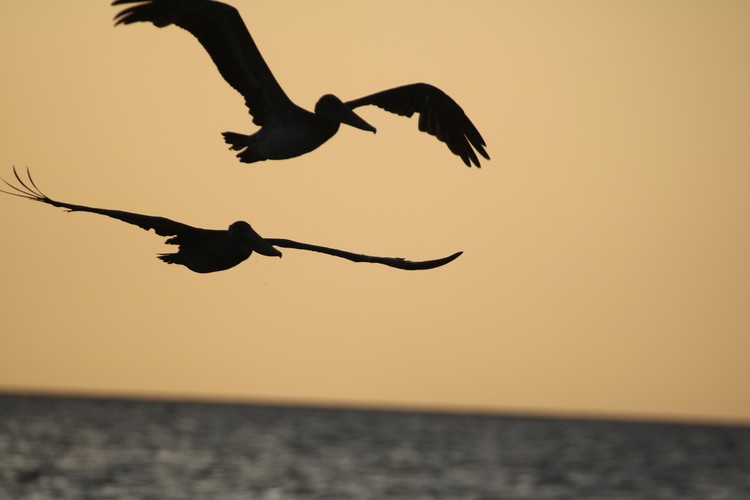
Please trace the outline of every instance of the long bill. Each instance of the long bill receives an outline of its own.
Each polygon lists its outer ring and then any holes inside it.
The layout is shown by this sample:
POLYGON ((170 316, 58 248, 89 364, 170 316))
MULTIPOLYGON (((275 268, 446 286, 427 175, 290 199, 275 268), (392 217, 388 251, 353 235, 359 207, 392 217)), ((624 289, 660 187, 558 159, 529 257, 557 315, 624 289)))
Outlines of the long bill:
POLYGON ((358 115, 352 110, 345 106, 341 110, 340 116, 338 117, 340 122, 362 130, 368 131, 376 133, 376 128, 371 125, 358 115))

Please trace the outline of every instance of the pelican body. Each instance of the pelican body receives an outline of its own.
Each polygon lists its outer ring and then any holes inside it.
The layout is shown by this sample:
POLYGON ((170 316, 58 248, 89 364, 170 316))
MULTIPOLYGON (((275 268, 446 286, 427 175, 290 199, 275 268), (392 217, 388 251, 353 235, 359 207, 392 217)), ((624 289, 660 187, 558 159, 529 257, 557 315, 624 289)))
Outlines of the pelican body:
POLYGON ((174 24, 193 34, 209 54, 223 78, 244 97, 246 106, 260 130, 248 135, 235 132, 223 132, 224 139, 242 163, 293 158, 313 151, 335 135, 342 123, 373 133, 377 130, 352 110, 361 106, 372 105, 402 116, 411 117, 415 113, 419 114, 419 130, 429 133, 447 145, 451 152, 459 156, 466 166, 480 166, 477 153, 489 160, 482 136, 457 103, 440 89, 425 83, 410 84, 386 90, 346 102, 331 94, 327 94, 320 98, 312 113, 292 102, 277 81, 261 55, 238 11, 229 5, 213 0, 114 0, 113 5, 137 4, 123 9, 115 16, 116 24, 130 24, 138 22, 149 22, 160 28, 174 24))
POLYGON ((316 105, 314 114, 294 104, 289 108, 287 119, 275 126, 265 126, 251 136, 233 132, 226 132, 222 134, 231 149, 238 151, 237 156, 243 163, 253 163, 258 161, 287 159, 303 155, 317 148, 334 136, 342 123, 364 130, 375 132, 375 128, 370 125, 348 108, 335 96, 329 94, 322 97, 316 105))
POLYGON ((71 211, 81 211, 99 214, 132 224, 146 230, 154 230, 157 235, 168 237, 165 244, 178 245, 178 252, 159 254, 158 258, 167 263, 181 265, 197 273, 209 273, 226 270, 236 266, 247 259, 255 252, 265 256, 282 257, 282 253, 276 247, 299 249, 321 253, 357 262, 375 263, 406 270, 419 270, 440 267, 456 259, 463 252, 458 252, 448 257, 427 261, 411 261, 401 258, 370 256, 322 246, 276 238, 263 238, 246 221, 236 221, 225 230, 204 229, 194 227, 163 217, 145 215, 117 210, 98 208, 72 204, 51 199, 42 193, 35 183, 27 168, 27 180, 23 180, 14 167, 13 172, 19 186, 14 185, 2 179, 13 191, 0 190, 0 192, 40 202, 71 211))
POLYGON ((254 251, 262 255, 281 257, 282 253, 265 240, 245 221, 238 221, 233 223, 225 230, 214 230, 194 228, 190 230, 183 230, 177 235, 167 240, 167 244, 179 245, 178 253, 160 254, 159 258, 166 263, 183 265, 194 272, 201 273, 208 273, 225 270, 234 267, 249 258, 254 251))

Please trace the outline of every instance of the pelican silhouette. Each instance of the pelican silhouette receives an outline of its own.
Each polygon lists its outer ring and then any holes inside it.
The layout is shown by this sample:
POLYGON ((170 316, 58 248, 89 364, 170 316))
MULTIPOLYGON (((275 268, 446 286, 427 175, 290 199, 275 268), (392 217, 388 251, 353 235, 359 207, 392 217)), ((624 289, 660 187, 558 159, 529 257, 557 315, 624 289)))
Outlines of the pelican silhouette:
POLYGON ((179 245, 176 253, 161 254, 157 257, 166 263, 182 265, 197 273, 209 273, 229 269, 243 262, 254 252, 267 256, 281 257, 282 253, 276 247, 306 250, 330 255, 356 262, 376 263, 404 270, 420 270, 440 267, 456 259, 463 252, 458 252, 448 257, 427 261, 411 261, 400 258, 369 256, 326 247, 277 238, 263 238, 246 221, 236 221, 225 230, 216 230, 197 228, 162 217, 145 215, 122 211, 90 207, 62 202, 49 198, 38 188, 27 169, 27 181, 22 180, 14 166, 13 173, 21 187, 16 186, 2 179, 13 191, 0 190, 3 193, 45 203, 71 212, 78 211, 89 212, 111 217, 147 230, 153 229, 158 236, 172 237, 166 240, 166 244, 179 245))
POLYGON ((234 132, 223 132, 224 138, 243 163, 292 158, 305 154, 319 147, 334 135, 342 123, 367 131, 376 132, 375 128, 355 113, 353 109, 367 105, 373 105, 402 116, 410 117, 415 113, 419 114, 419 130, 429 133, 441 141, 468 166, 481 166, 474 150, 488 160, 484 139, 459 105, 440 89, 425 83, 410 84, 386 90, 346 102, 329 93, 320 98, 312 113, 294 104, 282 89, 261 55, 239 13, 233 6, 211 0, 116 0, 111 5, 138 4, 121 10, 115 17, 116 25, 149 21, 159 28, 174 24, 193 34, 209 54, 224 79, 243 96, 254 123, 261 128, 250 136, 234 132))

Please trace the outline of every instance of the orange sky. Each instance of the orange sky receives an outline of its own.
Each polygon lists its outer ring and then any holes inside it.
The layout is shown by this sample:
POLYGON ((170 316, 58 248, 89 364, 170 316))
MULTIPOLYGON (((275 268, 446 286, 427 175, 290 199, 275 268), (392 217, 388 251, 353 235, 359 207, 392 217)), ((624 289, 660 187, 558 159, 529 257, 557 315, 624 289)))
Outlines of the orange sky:
POLYGON ((156 260, 163 238, 94 214, 79 214, 0 195, 2 335, 0 339, 0 390, 115 394, 402 407, 424 407, 750 422, 750 258, 750 30, 750 3, 739 1, 596 2, 289 1, 236 3, 269 65, 292 100, 309 109, 324 92, 348 99, 419 80, 435 84, 456 98, 485 137, 492 160, 472 171, 410 121, 373 108, 360 113, 378 129, 377 136, 347 127, 318 151, 292 160, 243 165, 225 148, 220 131, 254 132, 241 97, 224 82, 199 44, 183 30, 143 25, 113 28, 114 8, 103 2, 3 2, 0 6, 0 176, 8 179, 13 165, 29 168, 48 195, 68 202, 166 216, 195 226, 221 228, 238 219, 248 220, 259 233, 374 254, 430 260, 463 249, 465 255, 442 269, 409 273, 286 249, 282 260, 256 256, 230 271, 201 276, 156 260))

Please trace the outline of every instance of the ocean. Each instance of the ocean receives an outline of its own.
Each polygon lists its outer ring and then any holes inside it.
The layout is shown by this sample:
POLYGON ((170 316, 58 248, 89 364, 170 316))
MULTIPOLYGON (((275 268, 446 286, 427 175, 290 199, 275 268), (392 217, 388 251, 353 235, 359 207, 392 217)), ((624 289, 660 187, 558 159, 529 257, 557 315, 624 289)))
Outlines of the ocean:
POLYGON ((0 395, 0 499, 374 499, 699 500, 750 500, 750 426, 718 426, 575 419, 404 412, 274 406, 7 395, 0 395))

